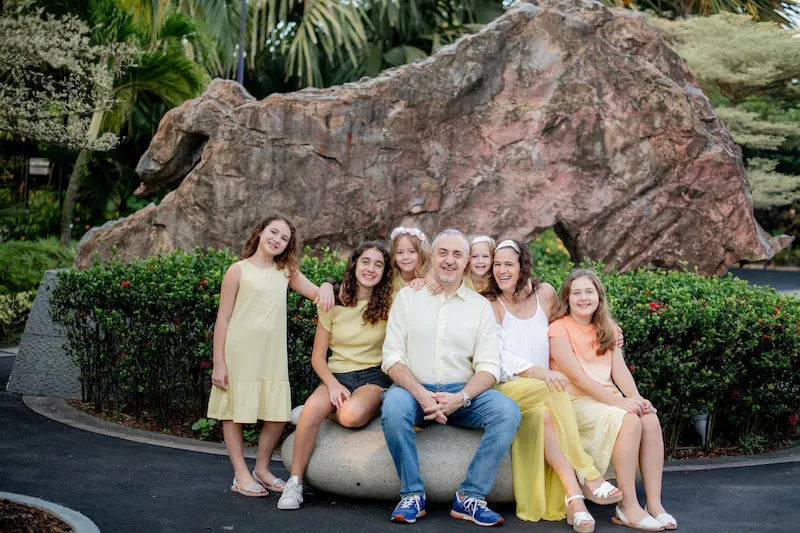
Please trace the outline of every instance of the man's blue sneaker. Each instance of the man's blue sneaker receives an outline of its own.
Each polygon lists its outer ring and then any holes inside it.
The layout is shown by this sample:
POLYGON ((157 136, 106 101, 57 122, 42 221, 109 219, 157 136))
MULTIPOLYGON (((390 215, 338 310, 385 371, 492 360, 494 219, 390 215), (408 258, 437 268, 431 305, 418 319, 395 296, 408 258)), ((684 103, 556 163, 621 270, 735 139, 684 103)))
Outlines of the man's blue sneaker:
POLYGON ((407 523, 415 523, 417 519, 426 515, 425 507, 426 503, 425 496, 413 494, 403 497, 394 510, 391 517, 392 522, 407 523))
POLYGON ((499 514, 488 508, 485 500, 472 497, 468 497, 456 492, 450 514, 453 517, 473 522, 479 525, 488 527, 502 524, 504 520, 499 514))

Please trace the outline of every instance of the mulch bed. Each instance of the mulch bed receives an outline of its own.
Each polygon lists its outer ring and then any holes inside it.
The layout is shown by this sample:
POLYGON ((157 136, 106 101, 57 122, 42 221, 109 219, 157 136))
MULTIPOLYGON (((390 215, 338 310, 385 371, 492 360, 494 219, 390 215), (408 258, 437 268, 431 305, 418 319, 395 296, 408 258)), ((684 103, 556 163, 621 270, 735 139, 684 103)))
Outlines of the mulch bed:
MULTIPOLYGON (((133 416, 124 412, 96 412, 93 403, 82 402, 77 400, 66 400, 69 405, 86 413, 106 421, 132 428, 155 433, 160 433, 178 437, 190 438, 203 441, 223 443, 222 423, 218 422, 207 437, 202 438, 199 433, 191 429, 193 421, 179 415, 174 415, 169 421, 167 425, 157 422, 155 418, 147 413, 143 413, 138 420, 133 416)), ((287 423, 276 447, 279 449, 285 438, 295 430, 293 424, 287 423)), ((257 447, 257 433, 255 440, 247 440, 247 434, 243 445, 249 447, 257 447)), ((0 533, 4 533, 1 529, 0 533)))
POLYGON ((12 502, 5 499, 0 499, 0 532, 5 533, 68 533, 73 531, 70 526, 55 516, 43 510, 33 507, 12 502))

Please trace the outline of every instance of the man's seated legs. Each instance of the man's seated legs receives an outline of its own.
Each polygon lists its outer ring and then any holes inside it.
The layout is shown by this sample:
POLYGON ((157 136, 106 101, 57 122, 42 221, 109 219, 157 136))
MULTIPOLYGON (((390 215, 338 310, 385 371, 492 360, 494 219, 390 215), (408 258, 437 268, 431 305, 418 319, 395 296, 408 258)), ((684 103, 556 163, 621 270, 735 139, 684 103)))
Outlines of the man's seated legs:
POLYGON ((469 408, 461 408, 450 415, 447 423, 470 428, 481 428, 485 431, 468 469, 466 477, 454 499, 452 516, 473 521, 482 525, 496 525, 502 522, 502 518, 485 506, 485 497, 490 492, 500 462, 509 449, 521 421, 521 416, 518 405, 505 395, 493 389, 489 389, 476 397, 469 408))
POLYGON ((403 499, 392 514, 392 521, 413 523, 417 517, 425 516, 425 499, 424 486, 419 470, 418 457, 413 427, 422 423, 424 419, 424 414, 414 397, 403 388, 393 385, 384 393, 381 411, 381 423, 388 448, 393 458, 398 475, 401 481, 401 495, 403 499))

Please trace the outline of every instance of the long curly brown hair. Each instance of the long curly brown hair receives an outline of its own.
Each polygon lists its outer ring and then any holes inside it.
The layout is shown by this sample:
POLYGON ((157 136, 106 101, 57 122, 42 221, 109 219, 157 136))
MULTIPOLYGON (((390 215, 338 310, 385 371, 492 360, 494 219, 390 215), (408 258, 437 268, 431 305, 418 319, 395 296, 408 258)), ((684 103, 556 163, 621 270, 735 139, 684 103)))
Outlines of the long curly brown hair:
MULTIPOLYGON (((540 279, 533 277, 533 256, 531 251, 528 246, 520 241, 513 240, 521 252, 518 252, 509 246, 508 248, 516 253, 520 267, 520 271, 513 295, 515 302, 519 296, 524 294, 530 285, 531 291, 527 296, 534 294, 539 287, 540 279)), ((489 283, 487 288, 482 294, 490 300, 496 300, 503 293, 500 288, 494 275, 494 263, 492 266, 492 274, 489 278, 489 283)))
POLYGON ((300 272, 300 263, 297 255, 297 251, 300 247, 299 240, 295 227, 289 219, 279 214, 272 214, 263 220, 254 230, 252 234, 246 243, 240 255, 240 259, 246 259, 253 256, 257 251, 261 234, 268 225, 274 221, 278 220, 282 221, 288 225, 290 229, 290 238, 285 250, 275 257, 274 260, 279 270, 288 270, 291 279, 300 272))
POLYGON ((616 345, 617 334, 616 325, 609 308, 606 291, 600 279, 594 271, 586 269, 575 269, 568 276, 561 288, 559 301, 560 309, 554 320, 561 318, 570 314, 569 298, 572 284, 577 278, 587 277, 594 285, 598 295, 599 302, 592 318, 592 323, 595 327, 595 343, 597 356, 601 356, 614 349, 616 345))
MULTIPOLYGON (((356 276, 356 268, 361 255, 368 250, 377 249, 383 256, 384 266, 383 273, 380 280, 373 289, 368 303, 362 315, 366 324, 375 324, 383 320, 388 320, 389 311, 392 303, 392 288, 393 270, 391 265, 389 252, 380 244, 370 241, 366 241, 353 251, 348 260, 343 277, 341 295, 341 305, 348 307, 353 307, 357 305, 358 282, 356 276)), ((338 297, 339 291, 335 289, 335 293, 338 297)))

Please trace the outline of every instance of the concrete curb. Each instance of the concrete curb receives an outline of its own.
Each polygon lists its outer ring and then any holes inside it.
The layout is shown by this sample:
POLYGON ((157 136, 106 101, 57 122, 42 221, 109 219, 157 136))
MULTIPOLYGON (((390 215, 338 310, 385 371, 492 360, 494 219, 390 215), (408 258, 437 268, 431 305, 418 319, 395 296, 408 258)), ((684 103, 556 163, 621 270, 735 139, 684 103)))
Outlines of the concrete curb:
MULTIPOLYGON (((226 448, 223 443, 208 442, 156 433, 130 428, 103 420, 83 412, 70 406, 64 399, 58 398, 31 396, 23 396, 23 403, 34 412, 57 422, 82 430, 106 436, 152 445, 188 451, 217 455, 227 456, 226 448)), ((245 447, 244 454, 246 459, 256 459, 256 449, 245 447)), ((280 454, 274 453, 272 457, 273 461, 280 461, 280 454)))
POLYGON ((74 533, 100 533, 100 529, 86 516, 74 510, 38 498, 6 492, 0 492, 0 499, 6 499, 12 502, 25 505, 43 510, 55 516, 69 525, 72 529, 74 533))
MULTIPOLYGON (((228 455, 223 444, 206 442, 160 434, 130 428, 102 420, 74 408, 61 398, 24 396, 23 401, 27 407, 37 413, 50 419, 75 428, 107 436, 153 445, 215 455, 228 455)), ((759 466, 800 462, 800 446, 789 449, 748 456, 726 457, 707 459, 690 459, 666 461, 664 468, 664 472, 696 471, 759 466)), ((245 447, 245 458, 255 459, 255 450, 245 447)), ((272 456, 272 461, 281 461, 281 455, 276 451, 272 456)))

